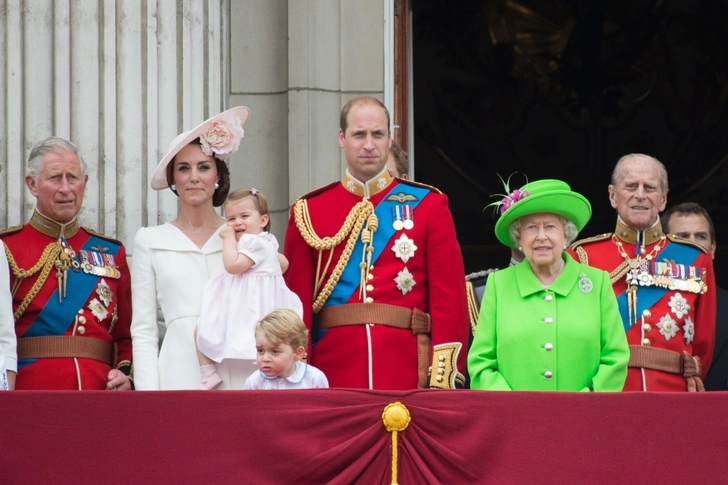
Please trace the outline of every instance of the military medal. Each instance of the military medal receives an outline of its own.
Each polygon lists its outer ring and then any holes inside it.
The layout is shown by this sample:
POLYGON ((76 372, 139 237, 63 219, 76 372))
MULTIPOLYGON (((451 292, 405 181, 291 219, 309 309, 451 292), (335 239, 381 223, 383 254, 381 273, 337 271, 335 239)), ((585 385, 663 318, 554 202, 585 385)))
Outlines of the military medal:
POLYGON ((113 254, 103 253, 95 251, 81 250, 80 255, 81 261, 80 266, 85 273, 103 277, 107 277, 115 279, 119 279, 121 275, 114 260, 113 254))
POLYGON ((110 287, 103 278, 102 278, 98 284, 96 290, 97 294, 106 307, 109 306, 113 298, 113 293, 110 287))
POLYGON ((678 329, 678 325, 676 321, 672 319, 670 315, 667 314, 660 318, 659 324, 658 322, 656 326, 659 328, 661 334, 665 337, 666 341, 668 341, 677 334, 678 329))
POLYGON ((110 334, 113 331, 114 327, 118 320, 118 304, 114 309, 112 313, 112 317, 110 325, 108 330, 110 334))
POLYGON ((683 327, 684 337, 686 345, 690 345, 694 338, 694 325, 692 321, 689 317, 685 317, 685 324, 683 327))
POLYGON ((88 308, 97 319, 99 321, 104 320, 109 314, 106 308, 98 299, 94 298, 88 303, 88 308))
POLYGON ((403 233, 398 240, 397 239, 391 249, 395 252, 396 257, 400 259, 405 263, 412 257, 414 256, 416 250, 418 249, 413 240, 409 238, 403 233))
POLYGON ((398 205, 393 205, 392 210, 393 224, 392 224, 395 231, 399 231, 403 229, 404 226, 402 218, 402 206, 398 205))
POLYGON ((414 227, 412 205, 404 205, 403 210, 404 208, 404 219, 403 226, 405 230, 410 230, 414 227))
POLYGON ((398 272, 398 276, 393 279, 396 283, 397 287, 402 293, 404 295, 410 291, 416 283, 412 275, 406 267, 402 271, 398 272))
POLYGON ((586 294, 590 293, 593 289, 593 284, 591 280, 583 273, 581 273, 580 278, 578 285, 580 290, 581 291, 586 294))

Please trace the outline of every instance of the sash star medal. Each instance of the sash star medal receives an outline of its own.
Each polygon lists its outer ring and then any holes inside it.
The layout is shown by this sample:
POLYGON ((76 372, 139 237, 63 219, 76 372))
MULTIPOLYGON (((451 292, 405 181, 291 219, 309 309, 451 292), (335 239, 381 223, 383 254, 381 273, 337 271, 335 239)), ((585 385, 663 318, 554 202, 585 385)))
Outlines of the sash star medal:
POLYGON ((405 263, 412 257, 414 256, 416 250, 418 249, 413 240, 409 238, 404 234, 402 234, 399 239, 395 241, 391 249, 395 252, 396 257, 400 259, 405 263))

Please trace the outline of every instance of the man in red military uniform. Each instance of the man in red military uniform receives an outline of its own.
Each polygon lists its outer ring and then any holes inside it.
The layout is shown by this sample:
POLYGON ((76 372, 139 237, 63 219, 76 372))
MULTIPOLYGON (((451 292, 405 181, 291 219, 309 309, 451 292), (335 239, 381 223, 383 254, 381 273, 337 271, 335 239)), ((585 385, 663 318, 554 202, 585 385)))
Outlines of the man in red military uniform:
POLYGON ((618 301, 631 353, 625 391, 703 391, 702 377, 707 373, 712 358, 716 312, 715 282, 711 257, 704 248, 687 240, 663 233, 658 213, 666 206, 668 188, 667 173, 663 164, 653 157, 641 154, 632 154, 622 157, 616 164, 609 187, 610 202, 619 214, 615 232, 575 242, 570 250, 578 261, 609 272, 618 301))
POLYGON ((130 330, 131 312, 130 279, 124 247, 119 242, 80 226, 77 219, 81 206, 87 180, 86 168, 75 145, 66 140, 52 137, 34 145, 29 157, 26 184, 37 201, 36 209, 28 224, 4 231, 0 236, 5 245, 9 265, 17 344, 18 366, 15 389, 131 390, 131 345, 130 330))
POLYGON ((363 96, 349 101, 342 110, 339 142, 347 161, 347 170, 342 180, 306 194, 293 205, 285 240, 285 254, 291 263, 285 275, 287 285, 303 300, 305 321, 311 332, 309 362, 325 373, 331 386, 372 389, 409 389, 421 387, 450 388, 463 383, 468 336, 468 321, 463 262, 446 196, 434 188, 392 177, 385 167, 391 142, 388 111, 377 98, 363 96))

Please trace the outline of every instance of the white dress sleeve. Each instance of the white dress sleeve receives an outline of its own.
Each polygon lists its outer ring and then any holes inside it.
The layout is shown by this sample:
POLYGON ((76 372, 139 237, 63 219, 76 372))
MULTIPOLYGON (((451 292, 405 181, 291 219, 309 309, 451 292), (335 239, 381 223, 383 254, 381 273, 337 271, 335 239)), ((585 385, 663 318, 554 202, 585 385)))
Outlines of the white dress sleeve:
POLYGON ((251 234, 243 234, 237 245, 238 252, 248 256, 257 265, 265 258, 267 249, 266 247, 269 243, 260 236, 251 234))
POLYGON ((10 276, 9 267, 5 252, 4 244, 0 240, 0 374, 5 370, 17 372, 17 347, 15 329, 12 306, 12 298, 10 290, 10 276))
POLYGON ((159 368, 158 364, 159 342, 159 332, 157 320, 158 312, 156 286, 156 275, 152 263, 148 240, 147 228, 141 227, 135 236, 132 260, 132 290, 133 316, 131 326, 131 330, 133 349, 133 376, 136 390, 159 390, 159 368))

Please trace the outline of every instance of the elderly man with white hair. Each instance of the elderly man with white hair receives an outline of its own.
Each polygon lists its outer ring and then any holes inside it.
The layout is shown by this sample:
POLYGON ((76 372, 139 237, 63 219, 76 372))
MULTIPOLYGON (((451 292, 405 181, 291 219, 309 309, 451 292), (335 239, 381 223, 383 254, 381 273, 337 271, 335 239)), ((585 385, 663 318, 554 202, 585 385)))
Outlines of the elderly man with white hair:
POLYGON ((659 216, 667 203, 668 183, 667 172, 663 164, 655 158, 644 154, 630 154, 622 157, 616 164, 608 190, 610 203, 617 212, 617 222, 614 232, 578 241, 569 249, 580 262, 609 272, 630 348, 630 361, 624 391, 704 391, 702 380, 710 366, 713 349, 716 313, 716 289, 711 255, 701 245, 663 232, 659 216))
POLYGON ((8 261, 17 346, 18 366, 15 389, 66 390, 122 390, 131 389, 131 306, 130 276, 124 247, 120 242, 81 226, 77 216, 81 209, 87 181, 87 167, 74 144, 61 138, 51 137, 36 144, 30 151, 25 181, 30 192, 38 202, 28 224, 11 228, 0 234, 8 261))

